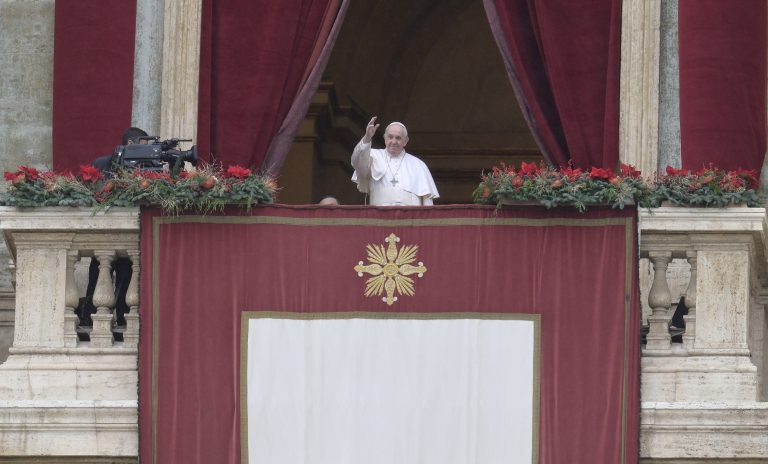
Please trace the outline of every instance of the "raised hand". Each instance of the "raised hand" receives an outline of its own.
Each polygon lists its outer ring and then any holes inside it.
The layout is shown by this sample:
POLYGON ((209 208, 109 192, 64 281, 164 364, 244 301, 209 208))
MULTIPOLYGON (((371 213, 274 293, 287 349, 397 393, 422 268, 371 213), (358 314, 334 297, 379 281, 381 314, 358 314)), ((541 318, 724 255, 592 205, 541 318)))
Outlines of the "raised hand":
POLYGON ((373 136, 378 128, 379 128, 380 124, 376 124, 375 122, 377 118, 375 115, 369 122, 366 128, 365 135, 363 139, 364 143, 371 143, 373 136))

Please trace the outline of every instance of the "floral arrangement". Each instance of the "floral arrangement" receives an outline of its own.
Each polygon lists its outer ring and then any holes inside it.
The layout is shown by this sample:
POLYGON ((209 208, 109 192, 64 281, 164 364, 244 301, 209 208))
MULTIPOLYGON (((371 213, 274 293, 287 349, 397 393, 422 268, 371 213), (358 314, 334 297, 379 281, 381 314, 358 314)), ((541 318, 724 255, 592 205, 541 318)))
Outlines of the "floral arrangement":
POLYGON ((169 173, 136 169, 130 170, 119 170, 113 175, 105 175, 98 169, 89 165, 82 165, 77 172, 40 172, 34 168, 19 166, 17 172, 5 172, 4 177, 10 184, 6 192, 0 194, 0 205, 23 207, 56 206, 76 206, 104 208, 114 206, 157 205, 166 212, 176 214, 184 210, 204 212, 220 210, 228 204, 249 208, 255 204, 273 202, 277 189, 276 183, 272 177, 255 174, 249 169, 238 166, 223 167, 212 165, 204 166, 192 172, 182 171, 177 176, 169 173))
POLYGON ((541 164, 523 162, 519 169, 502 164, 483 176, 481 182, 473 195, 476 202, 499 205, 510 202, 535 202, 549 208, 560 206, 572 206, 583 212, 589 204, 606 204, 618 209, 632 203, 647 207, 659 207, 663 201, 680 206, 727 206, 733 204, 745 204, 749 206, 763 206, 763 199, 756 191, 759 183, 755 172, 746 170, 726 171, 710 166, 695 172, 667 167, 665 175, 658 175, 652 179, 644 179, 639 171, 631 165, 621 163, 618 170, 594 167, 584 170, 570 166, 557 169, 541 164))

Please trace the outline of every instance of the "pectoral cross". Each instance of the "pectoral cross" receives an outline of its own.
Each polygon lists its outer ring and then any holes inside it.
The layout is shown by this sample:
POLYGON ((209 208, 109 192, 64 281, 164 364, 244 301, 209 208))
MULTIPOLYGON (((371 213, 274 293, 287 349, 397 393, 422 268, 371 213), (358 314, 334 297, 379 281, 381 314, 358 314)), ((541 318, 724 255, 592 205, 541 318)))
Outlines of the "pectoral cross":
POLYGON ((397 187, 396 186, 398 182, 398 180, 394 178, 390 181, 393 187, 397 187))

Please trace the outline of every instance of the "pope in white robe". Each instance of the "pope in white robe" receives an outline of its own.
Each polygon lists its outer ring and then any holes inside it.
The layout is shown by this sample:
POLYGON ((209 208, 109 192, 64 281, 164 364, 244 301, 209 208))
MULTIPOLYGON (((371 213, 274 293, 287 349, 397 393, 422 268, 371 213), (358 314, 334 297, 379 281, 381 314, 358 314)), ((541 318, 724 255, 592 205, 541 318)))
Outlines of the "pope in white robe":
POLYGON ((365 135, 354 149, 351 160, 354 171, 352 179, 358 185, 358 190, 369 195, 371 205, 380 206, 400 206, 433 205, 433 198, 438 198, 439 194, 429 170, 424 162, 404 150, 408 141, 407 130, 403 124, 394 122, 387 126, 384 136, 386 149, 371 149, 372 138, 379 124, 375 124, 376 116, 368 124, 365 135))

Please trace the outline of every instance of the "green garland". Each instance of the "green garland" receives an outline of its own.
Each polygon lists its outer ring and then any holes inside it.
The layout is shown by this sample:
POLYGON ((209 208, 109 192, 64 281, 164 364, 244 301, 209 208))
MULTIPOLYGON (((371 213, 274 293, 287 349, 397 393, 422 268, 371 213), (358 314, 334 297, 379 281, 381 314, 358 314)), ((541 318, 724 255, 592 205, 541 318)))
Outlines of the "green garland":
POLYGON ((639 171, 630 165, 621 164, 618 171, 594 167, 589 170, 567 167, 556 169, 546 166, 523 162, 519 169, 502 164, 483 176, 481 182, 473 194, 476 203, 501 205, 505 203, 526 202, 535 202, 548 208, 564 206, 571 206, 582 212, 591 204, 603 204, 618 208, 633 204, 651 208, 660 206, 665 201, 677 206, 696 207, 722 207, 738 204, 745 204, 751 207, 763 207, 763 198, 756 191, 759 184, 755 171, 741 170, 727 171, 710 166, 695 172, 667 167, 665 175, 658 175, 652 180, 644 179, 639 171))
POLYGON ((22 207, 61 206, 73 206, 103 208, 114 206, 127 206, 150 205, 161 207, 166 213, 175 214, 188 210, 205 213, 220 210, 229 205, 249 208, 256 204, 273 202, 277 191, 276 181, 269 176, 254 174, 251 170, 238 166, 230 166, 225 169, 218 166, 207 166, 192 172, 184 171, 175 176, 165 172, 138 170, 118 170, 116 174, 105 176, 95 167, 82 165, 76 175, 70 172, 40 172, 33 168, 19 166, 18 172, 5 172, 4 177, 10 184, 6 192, 0 194, 0 205, 22 207))

